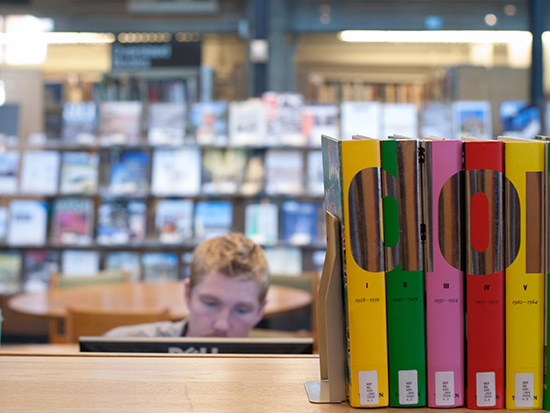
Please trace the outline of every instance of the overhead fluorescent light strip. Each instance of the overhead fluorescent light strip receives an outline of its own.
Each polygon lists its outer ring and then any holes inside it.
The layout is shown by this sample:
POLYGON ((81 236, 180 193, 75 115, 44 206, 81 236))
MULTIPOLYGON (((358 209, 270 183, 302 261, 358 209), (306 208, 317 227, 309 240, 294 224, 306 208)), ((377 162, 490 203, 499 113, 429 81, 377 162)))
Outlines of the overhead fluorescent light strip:
MULTIPOLYGON (((47 44, 94 44, 101 43, 99 44, 113 43, 116 39, 113 33, 108 33, 62 32, 47 32, 45 33, 39 33, 31 35, 36 39, 47 44)), ((20 41, 22 37, 20 33, 0 33, 0 44, 5 44, 16 43, 20 41)))
POLYGON ((485 30, 473 31, 447 30, 401 31, 365 30, 346 30, 338 33, 338 37, 341 41, 348 42, 391 43, 490 43, 494 44, 523 42, 527 44, 532 41, 532 36, 530 32, 526 31, 497 31, 485 30))

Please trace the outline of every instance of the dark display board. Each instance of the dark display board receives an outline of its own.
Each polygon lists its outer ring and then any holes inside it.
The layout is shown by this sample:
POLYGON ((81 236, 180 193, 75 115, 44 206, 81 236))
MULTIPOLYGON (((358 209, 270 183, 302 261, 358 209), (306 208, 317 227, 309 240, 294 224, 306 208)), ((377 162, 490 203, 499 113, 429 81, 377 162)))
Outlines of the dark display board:
POLYGON ((200 66, 201 62, 201 41, 183 42, 179 42, 174 40, 170 42, 160 43, 124 43, 116 42, 112 44, 112 70, 133 70, 169 67, 181 67, 200 66))

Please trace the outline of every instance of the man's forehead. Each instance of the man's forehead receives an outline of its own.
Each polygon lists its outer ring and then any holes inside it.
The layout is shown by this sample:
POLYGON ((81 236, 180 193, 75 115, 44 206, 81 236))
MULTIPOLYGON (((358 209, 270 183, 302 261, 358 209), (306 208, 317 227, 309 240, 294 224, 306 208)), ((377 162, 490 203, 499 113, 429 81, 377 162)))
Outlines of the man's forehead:
POLYGON ((252 280, 241 280, 227 276, 222 273, 215 272, 206 274, 202 277, 199 283, 196 284, 192 291, 196 290, 201 296, 208 295, 221 299, 222 298, 230 298, 237 297, 244 302, 250 302, 255 304, 259 302, 258 298, 259 296, 260 287, 256 281, 252 280))
POLYGON ((257 298, 251 297, 249 299, 244 297, 240 297, 236 300, 228 300, 228 297, 222 295, 214 294, 208 291, 202 292, 199 291, 197 294, 200 300, 201 299, 219 301, 236 306, 255 306, 259 303, 257 298))

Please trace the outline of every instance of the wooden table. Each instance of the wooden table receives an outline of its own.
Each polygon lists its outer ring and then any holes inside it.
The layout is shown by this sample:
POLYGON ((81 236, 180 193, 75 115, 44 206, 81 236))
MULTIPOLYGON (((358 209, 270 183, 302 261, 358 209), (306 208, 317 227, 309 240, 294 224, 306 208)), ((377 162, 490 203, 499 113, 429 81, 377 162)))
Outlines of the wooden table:
MULTIPOLYGON (((90 353, 85 355, 81 354, 51 355, 0 354, 0 399, 2 412, 40 413, 69 411, 84 412, 135 412, 139 413, 190 412, 198 413, 207 412, 253 412, 257 413, 270 412, 359 412, 347 403, 329 404, 309 404, 303 382, 319 380, 319 360, 317 356, 175 355, 166 354, 150 355, 121 355, 113 353, 106 355, 90 353)), ((406 409, 408 413, 429 413, 437 410, 425 408, 406 409)), ((386 408, 375 410, 385 413, 402 413, 405 409, 386 408)), ((474 411, 463 408, 454 408, 452 413, 470 413, 474 411)), ((534 410, 533 413, 544 413, 544 410, 534 410)))
MULTIPOLYGON (((169 308, 172 320, 180 320, 188 315, 188 309, 184 300, 184 285, 182 281, 146 283, 145 282, 95 285, 62 289, 55 289, 43 292, 26 293, 15 296, 8 300, 8 307, 18 313, 50 319, 50 331, 55 331, 57 325, 60 321, 64 321, 68 307, 73 306, 102 309, 125 310, 163 309, 169 308)), ((293 288, 271 285, 268 290, 265 317, 269 317, 286 314, 307 307, 312 301, 312 295, 305 291, 293 288)))
MULTIPOLYGON (((162 309, 168 307, 173 320, 180 320, 188 315, 188 309, 184 300, 184 288, 182 280, 173 282, 151 283, 128 283, 97 285, 51 290, 45 292, 25 293, 12 297, 8 302, 9 308, 16 312, 28 315, 51 318, 64 318, 68 307, 73 306, 102 309, 125 310, 162 309)), ((281 315, 307 307, 312 302, 312 296, 308 292, 293 288, 271 285, 268 291, 265 317, 281 315)))
POLYGON ((331 405, 318 405, 309 403, 304 387, 304 382, 319 379, 319 359, 315 356, 182 356, 178 355, 136 356, 109 356, 93 354, 57 356, 0 355, 0 398, 3 412, 55 412, 66 411, 89 412, 209 412, 331 412, 354 411, 347 403, 331 405))

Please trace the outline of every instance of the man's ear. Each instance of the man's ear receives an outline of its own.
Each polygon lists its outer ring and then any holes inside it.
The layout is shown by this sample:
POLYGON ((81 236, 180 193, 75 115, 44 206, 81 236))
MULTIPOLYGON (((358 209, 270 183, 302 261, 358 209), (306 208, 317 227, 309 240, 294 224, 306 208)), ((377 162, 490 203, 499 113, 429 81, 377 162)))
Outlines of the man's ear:
POLYGON ((188 278, 187 277, 184 281, 184 297, 188 308, 189 308, 191 301, 191 292, 190 279, 188 278))

